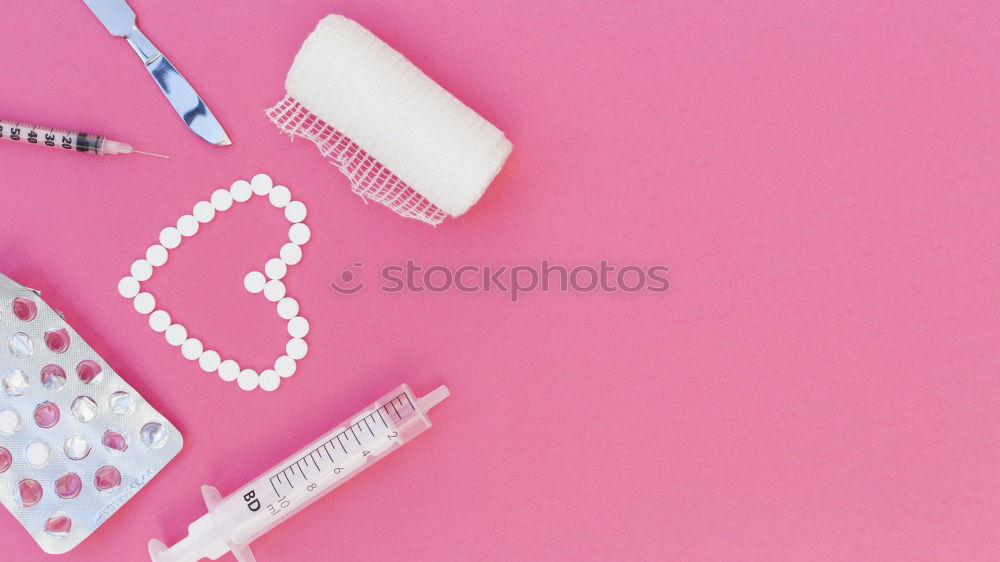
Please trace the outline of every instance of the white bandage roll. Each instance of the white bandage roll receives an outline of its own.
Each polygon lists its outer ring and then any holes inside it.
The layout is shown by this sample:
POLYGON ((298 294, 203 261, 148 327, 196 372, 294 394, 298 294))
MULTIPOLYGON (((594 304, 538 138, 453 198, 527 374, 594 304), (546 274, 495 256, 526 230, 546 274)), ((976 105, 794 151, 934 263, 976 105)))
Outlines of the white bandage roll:
MULTIPOLYGON (((286 80, 287 104, 290 98, 346 138, 341 143, 353 143, 423 198, 448 215, 459 216, 477 202, 503 165, 513 147, 502 132, 440 86, 403 56, 356 22, 338 15, 330 15, 321 20, 298 53, 286 80)), ((275 118, 280 105, 270 110, 273 121, 288 132, 312 138, 328 156, 339 157, 342 171, 350 176, 350 165, 330 141, 326 150, 316 137, 321 136, 312 122, 296 127, 292 118, 275 118)), ((377 200, 381 186, 361 188, 356 191, 377 200)), ((391 207, 399 205, 381 201, 391 207)))

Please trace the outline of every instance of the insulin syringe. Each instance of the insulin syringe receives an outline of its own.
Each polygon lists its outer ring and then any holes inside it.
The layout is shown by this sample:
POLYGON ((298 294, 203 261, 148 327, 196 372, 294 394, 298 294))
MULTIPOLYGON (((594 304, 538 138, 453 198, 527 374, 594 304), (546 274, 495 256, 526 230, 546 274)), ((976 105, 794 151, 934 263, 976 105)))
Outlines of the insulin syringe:
POLYGON ((0 120, 0 140, 25 143, 76 152, 88 152, 100 155, 107 155, 137 153, 164 158, 169 158, 168 156, 135 150, 128 144, 110 140, 103 136, 44 127, 18 122, 6 120, 0 120))
POLYGON ((201 490, 208 512, 188 526, 188 536, 171 547, 156 539, 149 541, 149 553, 153 562, 194 562, 203 558, 216 559, 231 551, 239 562, 254 562, 249 544, 302 509, 431 427, 427 412, 450 394, 444 385, 421 398, 415 396, 407 384, 403 384, 235 492, 223 499, 215 487, 203 486, 201 490))

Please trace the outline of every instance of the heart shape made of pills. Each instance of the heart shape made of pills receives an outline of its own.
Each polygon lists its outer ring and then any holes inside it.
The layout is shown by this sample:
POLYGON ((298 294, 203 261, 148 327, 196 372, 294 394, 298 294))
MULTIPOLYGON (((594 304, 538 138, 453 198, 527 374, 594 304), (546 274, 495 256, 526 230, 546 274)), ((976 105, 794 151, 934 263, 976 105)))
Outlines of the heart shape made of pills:
POLYGON ((160 232, 159 243, 149 247, 144 257, 131 264, 130 275, 119 280, 118 293, 132 301, 136 311, 149 317, 150 327, 156 332, 164 333, 168 344, 179 348, 185 358, 197 362, 206 373, 217 372, 222 380, 237 383, 240 388, 248 391, 259 388, 269 392, 277 389, 282 379, 292 376, 296 369, 296 362, 307 356, 308 346, 304 339, 309 330, 309 322, 299 314, 299 302, 287 295, 283 280, 289 268, 302 260, 302 247, 312 235, 304 220, 307 213, 304 203, 294 200, 288 187, 274 185, 270 177, 263 173, 255 175, 250 181, 236 180, 229 189, 214 190, 209 200, 196 203, 191 214, 180 217, 175 226, 168 226, 160 232), (224 359, 220 353, 206 348, 200 340, 188 337, 187 328, 174 322, 167 311, 157 308, 156 297, 142 290, 141 284, 151 278, 155 268, 163 266, 167 262, 169 251, 197 233, 202 225, 211 222, 217 215, 251 199, 254 195, 267 197, 274 208, 282 210, 289 223, 289 242, 281 246, 279 257, 268 259, 262 271, 252 271, 244 277, 244 286, 250 293, 261 293, 269 301, 276 304, 278 315, 288 321, 288 332, 291 338, 286 345, 286 354, 277 358, 273 368, 258 373, 250 369, 242 369, 234 359, 224 359))

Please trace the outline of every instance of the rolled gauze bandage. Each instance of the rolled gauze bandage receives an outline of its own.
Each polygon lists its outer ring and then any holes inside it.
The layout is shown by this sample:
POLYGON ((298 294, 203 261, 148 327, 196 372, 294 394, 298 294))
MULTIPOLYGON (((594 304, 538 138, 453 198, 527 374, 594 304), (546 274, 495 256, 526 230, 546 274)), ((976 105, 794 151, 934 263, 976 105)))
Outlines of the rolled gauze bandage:
POLYGON ((407 59, 356 22, 336 14, 323 18, 301 48, 286 79, 286 98, 267 111, 269 118, 285 133, 310 139, 350 180, 354 192, 385 205, 402 215, 438 225, 447 215, 458 217, 476 203, 503 165, 512 148, 504 134, 428 77, 407 59))

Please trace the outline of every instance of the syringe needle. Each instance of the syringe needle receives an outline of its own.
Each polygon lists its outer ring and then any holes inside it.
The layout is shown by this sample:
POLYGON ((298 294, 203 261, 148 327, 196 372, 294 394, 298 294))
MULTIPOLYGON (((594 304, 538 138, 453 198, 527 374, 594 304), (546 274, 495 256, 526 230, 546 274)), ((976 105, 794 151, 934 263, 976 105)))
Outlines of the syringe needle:
POLYGON ((141 154, 159 157, 164 158, 170 158, 170 156, 164 155, 135 150, 133 148, 133 152, 139 153, 141 154))

